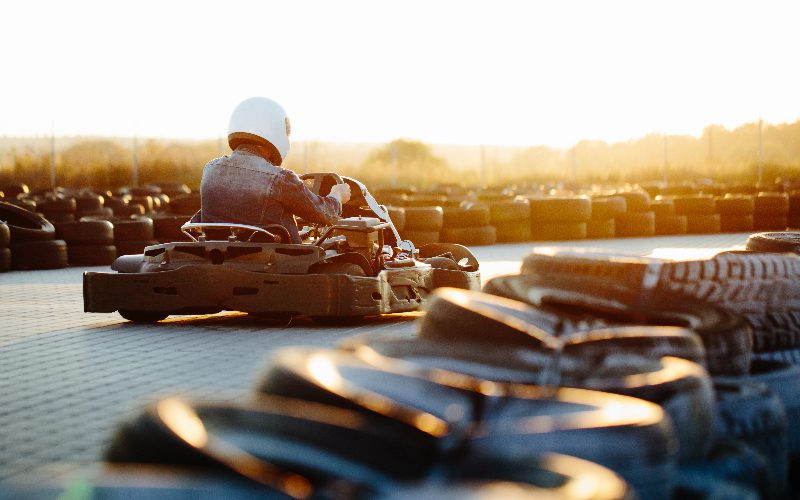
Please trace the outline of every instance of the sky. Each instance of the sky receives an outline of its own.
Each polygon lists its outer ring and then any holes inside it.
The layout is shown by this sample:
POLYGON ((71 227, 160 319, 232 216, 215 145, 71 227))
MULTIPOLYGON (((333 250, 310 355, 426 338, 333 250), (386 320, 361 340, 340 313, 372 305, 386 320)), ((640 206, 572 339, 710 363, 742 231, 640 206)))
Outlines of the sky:
POLYGON ((383 142, 402 137, 437 144, 545 145, 567 147, 582 139, 622 142, 652 133, 700 135, 706 125, 719 124, 732 128, 761 118, 768 123, 792 122, 800 118, 799 1, 575 1, 332 1, 72 0, 68 1, 6 0, 0 6, 0 135, 97 135, 207 139, 225 136, 229 114, 239 101, 258 94, 280 101, 292 120, 292 140, 383 142))

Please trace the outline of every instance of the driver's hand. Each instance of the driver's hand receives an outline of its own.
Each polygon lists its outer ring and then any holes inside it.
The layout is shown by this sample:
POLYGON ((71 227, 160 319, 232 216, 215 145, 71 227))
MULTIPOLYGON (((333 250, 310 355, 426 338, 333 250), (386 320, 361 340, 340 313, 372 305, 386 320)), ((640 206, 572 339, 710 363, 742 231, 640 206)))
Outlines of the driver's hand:
POLYGON ((338 199, 342 205, 346 203, 350 199, 351 195, 351 190, 349 184, 343 183, 345 184, 336 184, 332 186, 331 190, 329 195, 333 197, 338 199))

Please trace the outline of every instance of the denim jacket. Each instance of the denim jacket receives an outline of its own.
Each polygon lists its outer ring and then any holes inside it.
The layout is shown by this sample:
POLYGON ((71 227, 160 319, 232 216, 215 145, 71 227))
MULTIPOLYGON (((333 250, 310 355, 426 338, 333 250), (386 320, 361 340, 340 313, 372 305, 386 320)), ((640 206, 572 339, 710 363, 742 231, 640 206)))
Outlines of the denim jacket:
POLYGON ((270 224, 280 224, 288 229, 294 243, 300 243, 301 239, 294 218, 294 214, 309 222, 329 225, 339 218, 342 208, 338 199, 328 196, 322 197, 312 193, 301 179, 292 171, 273 165, 260 156, 240 147, 230 155, 211 160, 204 168, 201 183, 201 202, 200 221, 205 222, 226 222, 262 226, 270 224))

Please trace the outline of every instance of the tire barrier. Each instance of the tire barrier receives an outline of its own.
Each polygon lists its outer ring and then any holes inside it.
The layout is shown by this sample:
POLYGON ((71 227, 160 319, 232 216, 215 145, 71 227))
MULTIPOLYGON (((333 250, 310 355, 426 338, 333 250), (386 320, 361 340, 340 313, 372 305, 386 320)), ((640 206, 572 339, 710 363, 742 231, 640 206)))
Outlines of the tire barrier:
POLYGON ((745 249, 751 251, 781 253, 792 253, 800 255, 800 232, 791 232, 767 232, 752 234, 747 239, 745 249))
POLYGON ((655 235, 656 229, 656 222, 655 214, 651 211, 643 211, 639 212, 631 212, 619 215, 615 219, 615 231, 617 237, 646 237, 655 235))
POLYGON ((52 269, 63 268, 68 266, 68 262, 67 245, 65 241, 52 239, 46 240, 15 241, 12 235, 11 250, 11 268, 17 270, 29 270, 52 269))
POLYGON ((799 334, 793 333, 797 315, 800 311, 800 259, 795 255, 741 251, 720 253, 709 259, 678 261, 624 257, 601 252, 580 252, 564 250, 549 253, 533 251, 523 261, 523 272, 554 279, 569 275, 578 281, 590 278, 595 282, 606 282, 636 294, 663 291, 680 294, 693 300, 697 299, 715 304, 747 319, 753 330, 754 352, 769 351, 771 346, 791 344, 781 338, 795 338, 799 334))
POLYGON ((189 237, 181 231, 181 226, 190 219, 191 215, 178 215, 162 213, 152 218, 155 238, 162 243, 178 241, 190 241, 189 237))
POLYGON ((486 205, 469 205, 456 207, 443 207, 443 222, 440 234, 439 241, 445 243, 457 243, 469 246, 493 245, 497 240, 496 228, 490 225, 490 208, 486 205))
POLYGON ((10 243, 10 231, 7 224, 0 222, 0 272, 8 272, 11 268, 11 252, 9 247, 10 243))
POLYGON ((10 231, 11 241, 15 243, 20 242, 32 241, 53 240, 55 236, 55 229, 53 225, 43 217, 11 203, 4 202, 0 202, 0 219, 6 222, 10 231))

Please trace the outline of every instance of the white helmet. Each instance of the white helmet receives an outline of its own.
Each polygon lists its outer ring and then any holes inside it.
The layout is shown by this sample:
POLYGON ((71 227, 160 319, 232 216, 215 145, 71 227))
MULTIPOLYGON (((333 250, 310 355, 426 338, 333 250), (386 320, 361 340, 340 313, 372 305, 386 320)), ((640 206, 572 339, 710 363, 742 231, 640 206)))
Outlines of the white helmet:
POLYGON ((285 111, 278 103, 270 99, 262 97, 253 97, 243 101, 235 108, 230 117, 228 133, 228 140, 230 147, 234 150, 241 142, 253 142, 262 146, 273 147, 277 152, 279 158, 275 158, 276 164, 280 165, 287 155, 290 148, 289 140, 290 128, 290 123, 285 111))

